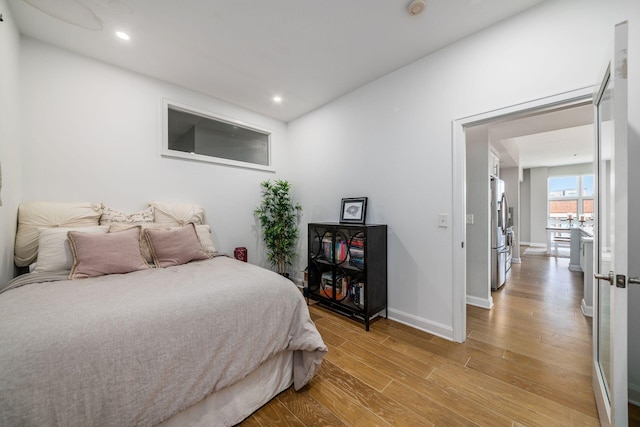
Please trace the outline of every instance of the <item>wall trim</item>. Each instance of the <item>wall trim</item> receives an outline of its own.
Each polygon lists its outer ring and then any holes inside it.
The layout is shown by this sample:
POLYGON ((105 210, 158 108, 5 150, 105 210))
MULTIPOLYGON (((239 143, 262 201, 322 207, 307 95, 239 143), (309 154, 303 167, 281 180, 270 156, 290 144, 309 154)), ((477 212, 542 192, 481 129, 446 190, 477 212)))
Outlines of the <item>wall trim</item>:
POLYGON ((493 299, 490 295, 490 297, 486 299, 468 295, 466 297, 466 304, 486 309, 491 309, 493 306, 493 299))
POLYGON ((529 243, 528 246, 533 247, 547 247, 547 244, 545 243, 529 243))
POLYGON ((398 322, 426 332, 449 340, 453 340, 453 328, 436 322, 394 309, 388 309, 388 318, 398 322))
POLYGON ((588 306, 583 298, 581 304, 581 308, 582 314, 586 317, 593 317, 593 306, 588 306))
POLYGON ((521 258, 519 257, 517 258, 512 258, 512 264, 521 264, 521 258))
POLYGON ((570 264, 568 268, 569 268, 570 271, 578 272, 582 272, 583 271, 581 266, 579 265, 581 264, 570 264))

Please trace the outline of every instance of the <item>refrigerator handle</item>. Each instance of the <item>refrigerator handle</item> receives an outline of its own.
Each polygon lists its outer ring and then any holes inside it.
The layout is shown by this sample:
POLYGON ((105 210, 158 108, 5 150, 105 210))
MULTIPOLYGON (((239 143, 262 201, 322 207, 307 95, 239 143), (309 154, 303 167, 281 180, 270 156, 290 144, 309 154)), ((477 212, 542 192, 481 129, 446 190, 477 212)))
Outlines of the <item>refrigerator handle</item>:
POLYGON ((501 229, 503 234, 506 234, 507 229, 508 213, 508 204, 506 196, 506 193, 503 192, 500 204, 499 226, 501 229))

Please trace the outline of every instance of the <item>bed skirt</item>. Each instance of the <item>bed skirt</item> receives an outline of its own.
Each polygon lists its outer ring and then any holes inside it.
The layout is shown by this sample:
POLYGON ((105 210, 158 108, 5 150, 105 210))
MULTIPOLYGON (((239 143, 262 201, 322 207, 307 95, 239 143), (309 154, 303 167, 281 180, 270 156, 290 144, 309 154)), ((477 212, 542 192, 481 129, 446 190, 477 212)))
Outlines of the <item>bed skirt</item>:
POLYGON ((293 383, 293 351, 283 351, 260 365, 259 367, 240 381, 211 395, 160 424, 163 427, 204 426, 231 426, 239 423, 293 383))

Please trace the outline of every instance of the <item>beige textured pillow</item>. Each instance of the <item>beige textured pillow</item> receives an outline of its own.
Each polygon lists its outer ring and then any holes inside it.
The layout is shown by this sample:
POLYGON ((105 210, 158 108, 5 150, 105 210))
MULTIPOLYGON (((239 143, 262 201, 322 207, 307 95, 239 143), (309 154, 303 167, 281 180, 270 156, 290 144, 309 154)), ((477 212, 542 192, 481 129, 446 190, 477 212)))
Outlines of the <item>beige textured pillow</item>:
POLYGON ((211 257, 204 252, 204 251, 199 241, 193 223, 182 227, 178 227, 167 230, 160 230, 146 229, 144 232, 149 242, 151 249, 154 262, 157 267, 165 267, 184 264, 191 261, 207 259, 211 257))
POLYGON ((18 225, 15 244, 15 264, 20 267, 28 266, 36 260, 38 249, 38 228, 71 227, 98 226, 101 213, 101 205, 87 202, 73 203, 51 202, 26 202, 21 204, 18 210, 18 225))
POLYGON ((131 213, 125 213, 103 205, 103 211, 100 220, 100 225, 109 225, 113 223, 132 224, 154 223, 154 215, 153 208, 149 207, 143 210, 131 213))
POLYGON ((149 244, 147 239, 144 233, 144 230, 149 229, 156 229, 167 230, 171 228, 171 225, 167 224, 148 223, 136 225, 115 223, 109 226, 109 231, 110 233, 123 231, 135 227, 141 227, 141 231, 139 240, 141 252, 144 258, 147 263, 154 263, 153 258, 149 244))
POLYGON ((203 207, 193 204, 185 204, 150 201, 149 204, 154 210, 155 222, 182 226, 191 223, 198 225, 205 224, 205 212, 203 207))
POLYGON ((68 231, 80 231, 84 233, 105 234, 108 230, 108 226, 91 226, 89 227, 72 227, 50 228, 39 228, 38 247, 39 245, 37 263, 34 271, 39 273, 46 272, 59 272, 64 271, 69 272, 73 266, 74 258, 68 240, 68 231))
POLYGON ((140 227, 135 227, 119 232, 103 234, 92 234, 75 231, 69 231, 68 236, 74 258, 74 263, 69 278, 71 279, 93 277, 109 274, 119 274, 142 270, 150 268, 141 255, 139 241, 140 227))
POLYGON ((213 243, 211 236, 211 229, 209 225, 195 225, 196 233, 199 240, 205 253, 212 255, 216 250, 213 243))

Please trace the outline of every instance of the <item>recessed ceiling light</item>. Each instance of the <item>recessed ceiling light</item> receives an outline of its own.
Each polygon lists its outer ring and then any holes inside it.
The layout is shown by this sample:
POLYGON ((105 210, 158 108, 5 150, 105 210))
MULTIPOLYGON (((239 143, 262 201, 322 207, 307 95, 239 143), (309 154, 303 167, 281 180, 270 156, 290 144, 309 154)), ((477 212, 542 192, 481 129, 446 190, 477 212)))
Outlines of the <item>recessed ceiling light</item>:
POLYGON ((121 31, 117 31, 116 34, 117 37, 123 40, 127 40, 126 41, 130 40, 130 36, 126 33, 121 31))
POLYGON ((282 100, 283 100, 281 96, 274 96, 272 99, 273 102, 278 104, 282 102, 282 100))

